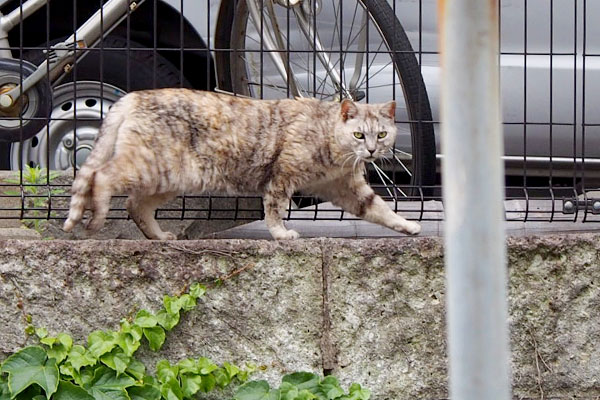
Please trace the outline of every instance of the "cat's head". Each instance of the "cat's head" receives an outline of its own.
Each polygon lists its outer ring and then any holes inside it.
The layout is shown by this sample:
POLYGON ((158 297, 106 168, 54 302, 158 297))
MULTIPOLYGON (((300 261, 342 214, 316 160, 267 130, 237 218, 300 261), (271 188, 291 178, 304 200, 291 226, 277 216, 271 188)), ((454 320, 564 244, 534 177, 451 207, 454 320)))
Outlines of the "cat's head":
POLYGON ((359 104, 345 98, 340 105, 340 117, 335 134, 336 140, 343 152, 349 156, 353 154, 357 159, 368 162, 373 161, 386 154, 394 144, 396 135, 395 114, 396 105, 394 101, 382 104, 359 104))

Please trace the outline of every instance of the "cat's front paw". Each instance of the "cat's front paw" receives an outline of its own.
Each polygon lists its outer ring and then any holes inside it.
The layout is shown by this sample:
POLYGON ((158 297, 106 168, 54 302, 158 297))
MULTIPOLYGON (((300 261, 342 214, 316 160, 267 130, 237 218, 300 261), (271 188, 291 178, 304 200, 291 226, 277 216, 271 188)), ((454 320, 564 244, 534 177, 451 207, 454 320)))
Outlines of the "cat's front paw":
POLYGON ((293 240, 299 238, 299 233, 293 230, 279 229, 270 232, 275 240, 293 240))
POLYGON ((399 232, 405 233, 411 235, 416 235, 420 233, 421 231, 421 227, 418 223, 410 221, 404 221, 403 223, 395 227, 394 229, 399 232))
POLYGON ((161 240, 177 240, 177 236, 174 233, 170 232, 163 232, 159 235, 158 239, 161 240))

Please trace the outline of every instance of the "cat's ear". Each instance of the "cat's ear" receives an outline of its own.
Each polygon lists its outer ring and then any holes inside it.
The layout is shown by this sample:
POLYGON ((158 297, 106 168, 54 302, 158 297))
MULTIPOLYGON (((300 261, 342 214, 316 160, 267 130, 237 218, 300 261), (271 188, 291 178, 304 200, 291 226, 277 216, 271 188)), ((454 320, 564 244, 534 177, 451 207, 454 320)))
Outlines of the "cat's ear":
POLYGON ((384 117, 394 120, 395 118, 396 103, 395 101, 391 101, 382 105, 380 112, 384 117))
POLYGON ((345 122, 349 119, 353 119, 358 113, 358 109, 355 104, 351 100, 347 99, 343 99, 341 103, 341 113, 343 121, 345 122))

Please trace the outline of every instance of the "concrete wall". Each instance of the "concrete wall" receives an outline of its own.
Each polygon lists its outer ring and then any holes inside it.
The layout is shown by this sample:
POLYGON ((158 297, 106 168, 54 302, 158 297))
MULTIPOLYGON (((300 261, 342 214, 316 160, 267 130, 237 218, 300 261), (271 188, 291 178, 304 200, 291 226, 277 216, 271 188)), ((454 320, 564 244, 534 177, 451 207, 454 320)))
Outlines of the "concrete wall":
MULTIPOLYGON (((422 238, 363 240, 314 239, 285 242, 236 240, 160 242, 140 241, 0 241, 0 360, 26 343, 24 314, 32 314, 34 325, 47 327, 51 333, 65 331, 82 340, 93 330, 117 328, 119 319, 142 307, 158 309, 163 295, 177 293, 187 284, 196 281, 208 283, 239 270, 243 271, 208 292, 195 311, 186 314, 179 326, 168 335, 165 347, 157 354, 146 351, 140 356, 152 365, 159 357, 175 361, 185 357, 205 355, 217 361, 252 362, 268 367, 262 375, 277 384, 281 375, 295 370, 330 371, 346 384, 356 381, 374 390, 374 399, 439 399, 447 397, 445 345, 443 251, 440 239, 422 238)), ((600 235, 565 235, 509 239, 510 311, 513 380, 515 398, 559 398, 596 399, 600 393, 600 235)))

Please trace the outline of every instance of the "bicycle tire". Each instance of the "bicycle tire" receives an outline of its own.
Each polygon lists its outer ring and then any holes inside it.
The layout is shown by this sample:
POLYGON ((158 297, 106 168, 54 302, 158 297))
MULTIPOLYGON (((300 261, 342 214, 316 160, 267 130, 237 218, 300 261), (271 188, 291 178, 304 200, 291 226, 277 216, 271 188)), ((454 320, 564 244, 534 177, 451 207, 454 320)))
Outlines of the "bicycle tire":
MULTIPOLYGON (((436 148, 431 109, 427 92, 416 55, 405 31, 389 4, 384 0, 357 0, 368 13, 371 20, 376 26, 390 53, 402 90, 407 107, 407 111, 411 134, 412 156, 412 175, 410 183, 411 187, 410 194, 417 197, 420 193, 427 195, 433 193, 431 188, 436 182, 436 148)), ((227 25, 232 28, 229 34, 220 33, 220 43, 219 47, 229 49, 229 52, 218 52, 215 57, 218 81, 221 89, 245 95, 251 95, 251 91, 246 86, 247 77, 241 76, 233 77, 238 74, 234 58, 236 49, 243 51, 234 41, 240 37, 239 24, 245 24, 248 20, 248 12, 245 0, 239 0, 236 6, 227 7, 229 12, 224 21, 223 26, 227 25)))

